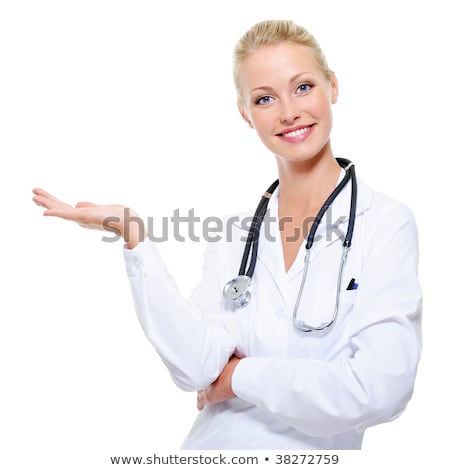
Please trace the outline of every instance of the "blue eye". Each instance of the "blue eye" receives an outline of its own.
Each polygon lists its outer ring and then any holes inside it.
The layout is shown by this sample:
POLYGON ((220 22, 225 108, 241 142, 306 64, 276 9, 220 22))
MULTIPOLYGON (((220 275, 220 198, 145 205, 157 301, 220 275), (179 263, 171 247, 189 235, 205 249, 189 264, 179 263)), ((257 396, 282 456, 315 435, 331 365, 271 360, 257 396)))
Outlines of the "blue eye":
POLYGON ((297 92, 301 94, 305 93, 311 90, 313 86, 311 84, 306 83, 299 85, 297 88, 297 92))
POLYGON ((256 100, 255 103, 256 104, 269 104, 273 98, 269 96, 266 95, 266 96, 261 97, 256 100))

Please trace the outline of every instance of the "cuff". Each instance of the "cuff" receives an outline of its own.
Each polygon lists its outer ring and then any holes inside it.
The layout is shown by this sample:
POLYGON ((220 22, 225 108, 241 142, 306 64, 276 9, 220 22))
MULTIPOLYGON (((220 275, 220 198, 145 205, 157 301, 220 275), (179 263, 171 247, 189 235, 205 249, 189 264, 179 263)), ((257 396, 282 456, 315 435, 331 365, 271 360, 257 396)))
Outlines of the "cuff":
POLYGON ((258 385, 261 376, 264 376, 268 363, 272 361, 272 359, 266 358, 256 358, 243 358, 236 367, 233 373, 232 380, 232 389, 236 396, 257 406, 261 404, 261 393, 258 385))
POLYGON ((165 267, 159 253, 153 243, 147 238, 146 239, 130 250, 124 244, 123 253, 127 273, 129 278, 148 278, 150 273, 158 272, 158 268, 165 267))

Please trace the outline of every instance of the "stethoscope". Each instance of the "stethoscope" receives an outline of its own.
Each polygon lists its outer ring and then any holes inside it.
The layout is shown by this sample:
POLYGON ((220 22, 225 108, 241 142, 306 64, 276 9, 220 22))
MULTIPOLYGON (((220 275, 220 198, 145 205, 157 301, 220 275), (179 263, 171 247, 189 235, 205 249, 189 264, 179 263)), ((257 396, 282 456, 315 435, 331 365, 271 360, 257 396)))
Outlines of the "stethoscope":
MULTIPOLYGON (((356 213, 357 185, 354 164, 347 159, 337 158, 337 162, 345 171, 344 177, 321 207, 314 221, 307 238, 304 270, 293 313, 293 322, 295 327, 302 332, 322 331, 332 326, 336 320, 339 308, 339 303, 343 270, 352 241, 356 213), (349 218, 347 230, 343 243, 343 247, 339 270, 336 292, 334 312, 330 321, 321 324, 317 326, 310 325, 296 317, 303 292, 308 270, 311 250, 317 229, 325 213, 346 185, 351 179, 351 200, 349 218)), ((250 227, 241 263, 238 276, 229 281, 224 287, 223 292, 224 297, 236 307, 241 308, 249 304, 251 297, 249 289, 256 264, 260 229, 265 215, 270 198, 280 181, 276 180, 263 195, 254 214, 250 227)))

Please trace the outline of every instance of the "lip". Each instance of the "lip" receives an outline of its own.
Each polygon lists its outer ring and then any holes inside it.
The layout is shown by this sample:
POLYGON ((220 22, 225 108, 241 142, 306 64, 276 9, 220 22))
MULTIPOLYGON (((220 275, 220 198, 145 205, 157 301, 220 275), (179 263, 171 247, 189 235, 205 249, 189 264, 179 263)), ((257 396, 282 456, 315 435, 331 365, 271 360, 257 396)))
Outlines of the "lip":
POLYGON ((289 128, 284 129, 281 133, 275 135, 285 142, 293 143, 297 143, 302 142, 309 137, 315 127, 315 123, 307 124, 299 125, 289 128), (302 132, 297 135, 291 136, 286 136, 286 134, 297 131, 301 130, 304 129, 309 129, 302 132))

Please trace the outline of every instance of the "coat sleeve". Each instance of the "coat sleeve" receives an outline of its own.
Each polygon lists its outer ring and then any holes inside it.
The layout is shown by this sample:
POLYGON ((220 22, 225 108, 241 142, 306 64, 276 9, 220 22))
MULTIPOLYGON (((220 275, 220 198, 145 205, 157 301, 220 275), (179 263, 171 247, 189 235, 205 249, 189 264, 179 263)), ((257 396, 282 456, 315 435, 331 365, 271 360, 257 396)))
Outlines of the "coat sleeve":
POLYGON ((412 395, 421 347, 421 336, 420 332, 422 297, 417 275, 418 254, 416 225, 411 210, 397 203, 388 207, 371 226, 364 264, 350 322, 348 346, 345 352, 330 362, 308 359, 246 358, 240 361, 233 374, 232 387, 237 397, 252 403, 281 421, 308 435, 320 437, 332 436, 354 429, 362 430, 372 425, 393 419, 401 413, 412 395))
POLYGON ((132 250, 124 249, 125 263, 132 291, 136 312, 145 334, 156 350, 167 367, 175 383, 183 390, 191 391, 205 388, 216 379, 232 354, 235 348, 233 340, 223 323, 220 308, 221 291, 218 285, 218 243, 209 243, 205 253, 202 282, 194 291, 189 301, 182 296, 153 243, 147 239, 132 250))

